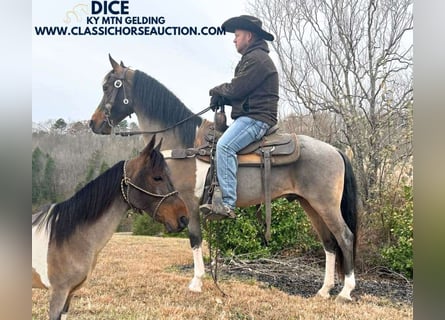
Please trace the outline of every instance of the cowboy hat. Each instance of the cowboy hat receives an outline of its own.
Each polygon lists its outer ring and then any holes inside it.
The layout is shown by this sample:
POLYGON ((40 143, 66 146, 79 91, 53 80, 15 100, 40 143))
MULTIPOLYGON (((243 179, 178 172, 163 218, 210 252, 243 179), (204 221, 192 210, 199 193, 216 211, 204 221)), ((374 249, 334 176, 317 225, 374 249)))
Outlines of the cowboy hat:
POLYGON ((243 15, 231 18, 225 21, 222 26, 226 31, 234 33, 236 29, 238 29, 250 31, 256 34, 265 40, 272 41, 274 40, 274 36, 262 29, 262 22, 258 18, 248 15, 243 15))

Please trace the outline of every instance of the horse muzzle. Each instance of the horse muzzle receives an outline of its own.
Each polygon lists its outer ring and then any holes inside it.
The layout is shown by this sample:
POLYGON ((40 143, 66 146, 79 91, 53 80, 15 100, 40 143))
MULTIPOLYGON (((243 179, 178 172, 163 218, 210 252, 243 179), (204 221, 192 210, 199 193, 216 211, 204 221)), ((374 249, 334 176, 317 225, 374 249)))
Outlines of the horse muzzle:
POLYGON ((169 223, 165 223, 165 227, 168 233, 175 233, 180 232, 185 229, 188 225, 189 221, 189 219, 187 216, 183 215, 178 218, 176 222, 176 227, 174 227, 169 223))
POLYGON ((189 222, 189 218, 185 216, 182 216, 178 219, 179 221, 178 225, 181 230, 182 230, 187 227, 189 222))
POLYGON ((111 134, 111 128, 108 124, 106 120, 98 121, 92 119, 89 123, 89 126, 95 134, 107 135, 111 134))

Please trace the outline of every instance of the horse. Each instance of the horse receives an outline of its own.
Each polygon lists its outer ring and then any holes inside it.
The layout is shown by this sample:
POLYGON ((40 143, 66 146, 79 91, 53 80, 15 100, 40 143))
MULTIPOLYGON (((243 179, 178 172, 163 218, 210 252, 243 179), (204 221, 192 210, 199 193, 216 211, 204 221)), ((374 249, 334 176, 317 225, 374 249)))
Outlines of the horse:
MULTIPOLYGON (((335 284, 335 269, 344 285, 335 300, 339 302, 352 302, 351 292, 355 287, 354 263, 356 254, 357 224, 357 186, 351 162, 343 152, 329 144, 308 136, 298 135, 300 150, 299 159, 288 165, 274 166, 271 173, 271 199, 283 197, 291 201, 298 200, 308 216, 323 245, 325 253, 325 272, 323 285, 316 294, 328 299, 335 284)), ((142 132, 157 131, 165 140, 164 156, 171 153, 171 149, 180 148, 184 149, 199 145, 199 138, 212 122, 194 115, 173 93, 162 84, 142 71, 131 69, 109 57, 112 68, 103 79, 103 97, 90 119, 90 128, 97 134, 111 134, 114 126, 131 114, 136 113, 142 132)), ((188 228, 194 263, 194 275, 189 285, 190 291, 202 292, 202 278, 205 272, 202 251, 202 232, 200 226, 199 204, 202 196, 209 164, 195 157, 183 159, 167 159, 175 186, 184 198, 191 215, 188 228)), ((260 170, 253 167, 240 167, 237 176, 237 206, 242 207, 259 204, 264 201, 260 170)), ((143 138, 148 140, 152 133, 145 133, 143 138)))
POLYGON ((163 224, 168 232, 179 232, 188 225, 189 213, 183 200, 173 186, 165 160, 160 150, 162 141, 154 148, 155 136, 151 140, 137 157, 130 160, 119 162, 86 185, 70 198, 56 204, 48 205, 40 211, 32 215, 32 288, 50 289, 49 320, 58 320, 66 317, 73 293, 82 286, 92 273, 100 252, 112 236, 125 213, 131 208, 136 212, 149 212, 155 220, 163 224))

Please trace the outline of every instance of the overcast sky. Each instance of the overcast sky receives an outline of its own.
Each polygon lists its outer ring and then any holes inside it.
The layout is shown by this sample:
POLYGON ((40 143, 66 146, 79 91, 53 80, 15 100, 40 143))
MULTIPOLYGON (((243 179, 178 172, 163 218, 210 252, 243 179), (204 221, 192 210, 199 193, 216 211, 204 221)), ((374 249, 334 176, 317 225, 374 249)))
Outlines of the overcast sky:
MULTIPOLYGON (((197 112, 209 105, 208 89, 230 80, 240 56, 236 51, 233 42, 233 34, 228 33, 224 36, 54 36, 36 36, 34 26, 87 26, 86 19, 91 15, 91 1, 75 0, 39 0, 33 2, 32 77, 32 121, 37 122, 61 118, 67 121, 89 120, 102 96, 101 84, 104 76, 111 68, 108 59, 108 52, 118 61, 122 60, 128 66, 145 72, 158 80, 165 85, 181 99, 190 110, 197 112), (80 4, 87 5, 77 7, 78 17, 71 15, 71 23, 66 23, 66 13, 80 4), (79 8, 86 8, 87 13, 82 12, 79 8)), ((165 26, 192 26, 203 27, 220 26, 226 19, 246 13, 246 0, 129 0, 128 16, 165 17, 165 26)))

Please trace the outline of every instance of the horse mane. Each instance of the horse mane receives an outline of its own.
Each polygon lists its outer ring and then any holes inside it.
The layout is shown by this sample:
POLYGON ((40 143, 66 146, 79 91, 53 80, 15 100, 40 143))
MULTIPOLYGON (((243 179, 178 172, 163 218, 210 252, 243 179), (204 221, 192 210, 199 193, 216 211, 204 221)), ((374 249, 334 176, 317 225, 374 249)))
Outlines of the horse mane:
MULTIPOLYGON (((193 115, 193 112, 188 109, 171 91, 158 81, 150 76, 141 71, 136 70, 134 76, 133 92, 135 96, 143 106, 142 111, 146 117, 162 122, 167 127, 174 125, 184 119, 193 115)), ((185 147, 193 147, 197 127, 201 125, 202 121, 201 117, 196 116, 175 128, 181 140, 185 147)))
POLYGON ((120 191, 120 184, 123 174, 123 169, 124 161, 120 161, 111 168, 107 170, 95 179, 91 181, 70 198, 49 208, 33 221, 32 225, 36 225, 42 228, 46 220, 46 226, 50 231, 50 240, 54 240, 56 245, 60 245, 71 236, 78 227, 98 220, 105 212, 120 191))

